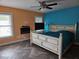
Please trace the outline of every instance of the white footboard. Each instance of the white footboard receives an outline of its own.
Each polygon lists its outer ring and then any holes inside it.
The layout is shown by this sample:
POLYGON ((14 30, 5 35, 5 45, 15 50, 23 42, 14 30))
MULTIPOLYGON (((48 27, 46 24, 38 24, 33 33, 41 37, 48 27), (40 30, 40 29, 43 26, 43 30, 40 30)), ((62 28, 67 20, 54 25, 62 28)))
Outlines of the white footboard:
POLYGON ((62 55, 62 39, 63 41, 62 37, 62 33, 60 33, 59 40, 58 51, 59 55, 59 59, 61 59, 62 55))
POLYGON ((48 36, 36 33, 32 32, 31 35, 31 43, 33 43, 48 50, 58 55, 59 57, 59 59, 61 59, 62 53, 62 32, 59 37, 59 38, 48 36))

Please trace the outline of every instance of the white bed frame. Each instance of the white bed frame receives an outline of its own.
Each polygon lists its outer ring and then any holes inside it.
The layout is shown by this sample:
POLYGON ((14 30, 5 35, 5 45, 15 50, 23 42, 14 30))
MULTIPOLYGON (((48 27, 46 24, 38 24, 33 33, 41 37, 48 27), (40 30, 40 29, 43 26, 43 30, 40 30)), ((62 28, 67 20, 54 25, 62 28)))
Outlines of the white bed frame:
MULTIPOLYGON (((65 49, 63 53, 62 52, 62 40, 63 42, 62 36, 63 34, 61 32, 59 38, 49 36, 40 34, 37 32, 31 32, 31 43, 33 43, 48 50, 58 55, 58 59, 61 59, 62 58, 62 54, 67 51, 69 47, 70 47, 72 43, 70 43, 70 45, 65 49)), ((62 27, 59 25, 55 25, 62 28, 61 29, 63 28, 63 29, 68 30, 72 28, 74 30, 75 30, 75 26, 68 25, 70 26, 66 25, 62 25, 64 26, 64 28, 62 27), (66 27, 67 27, 67 28, 66 29, 66 27)), ((52 24, 51 26, 53 26, 52 24)), ((52 30, 52 29, 51 28, 51 30, 52 30)))

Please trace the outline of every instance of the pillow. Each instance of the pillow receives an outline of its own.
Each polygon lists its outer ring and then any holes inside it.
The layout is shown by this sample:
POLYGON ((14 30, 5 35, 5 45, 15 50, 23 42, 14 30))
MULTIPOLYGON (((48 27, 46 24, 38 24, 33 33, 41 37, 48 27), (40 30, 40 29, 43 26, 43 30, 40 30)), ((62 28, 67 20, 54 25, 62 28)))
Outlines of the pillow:
POLYGON ((43 32, 44 30, 45 29, 41 29, 39 30, 35 30, 35 32, 43 32))
POLYGON ((52 31, 57 31, 57 27, 55 26, 51 26, 49 30, 52 31))

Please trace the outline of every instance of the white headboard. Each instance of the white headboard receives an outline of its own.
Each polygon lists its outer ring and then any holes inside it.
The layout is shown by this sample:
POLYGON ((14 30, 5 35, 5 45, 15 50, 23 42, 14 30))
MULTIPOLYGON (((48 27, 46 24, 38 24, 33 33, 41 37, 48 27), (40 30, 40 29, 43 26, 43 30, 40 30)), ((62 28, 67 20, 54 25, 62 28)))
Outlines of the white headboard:
POLYGON ((59 25, 49 24, 49 31, 56 31, 65 30, 73 32, 75 31, 75 25, 59 25))

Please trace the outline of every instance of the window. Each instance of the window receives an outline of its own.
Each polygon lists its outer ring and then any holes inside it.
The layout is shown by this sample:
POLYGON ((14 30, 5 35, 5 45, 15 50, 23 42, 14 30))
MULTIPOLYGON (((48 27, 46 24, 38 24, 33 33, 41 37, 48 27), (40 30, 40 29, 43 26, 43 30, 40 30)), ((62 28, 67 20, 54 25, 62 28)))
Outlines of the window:
POLYGON ((12 22, 11 24, 12 19, 12 15, 8 14, 0 14, 0 38, 8 37, 13 35, 12 28, 12 22))
POLYGON ((43 18, 41 16, 37 16, 36 18, 35 16, 35 23, 43 23, 43 18))

